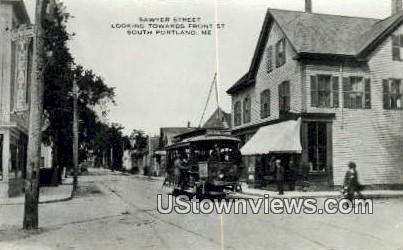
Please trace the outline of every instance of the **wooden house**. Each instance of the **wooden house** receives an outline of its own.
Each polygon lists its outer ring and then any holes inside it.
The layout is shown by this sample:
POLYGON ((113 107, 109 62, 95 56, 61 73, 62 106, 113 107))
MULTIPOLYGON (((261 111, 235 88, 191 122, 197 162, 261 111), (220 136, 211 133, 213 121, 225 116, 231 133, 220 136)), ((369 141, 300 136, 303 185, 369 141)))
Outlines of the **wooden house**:
MULTIPOLYGON (((242 139, 247 149, 246 155, 255 157, 273 153, 298 154, 299 173, 307 172, 307 178, 327 186, 342 185, 345 172, 350 161, 357 163, 360 180, 364 185, 377 184, 403 184, 403 14, 401 0, 392 0, 392 15, 382 20, 377 19, 312 13, 309 0, 305 12, 272 9, 268 8, 249 70, 227 92, 232 98, 232 133, 242 139), (285 140, 296 140, 289 149, 275 150, 285 140), (297 130, 281 129, 281 124, 289 124, 290 119, 296 121, 297 130), (263 129, 270 132, 258 133, 260 138, 256 138, 256 132, 263 129), (258 143, 263 138, 268 144, 258 143), (298 131, 293 135, 289 135, 290 131, 298 131)), ((256 174, 258 165, 265 166, 255 158, 248 166, 253 178, 261 178, 256 174)))

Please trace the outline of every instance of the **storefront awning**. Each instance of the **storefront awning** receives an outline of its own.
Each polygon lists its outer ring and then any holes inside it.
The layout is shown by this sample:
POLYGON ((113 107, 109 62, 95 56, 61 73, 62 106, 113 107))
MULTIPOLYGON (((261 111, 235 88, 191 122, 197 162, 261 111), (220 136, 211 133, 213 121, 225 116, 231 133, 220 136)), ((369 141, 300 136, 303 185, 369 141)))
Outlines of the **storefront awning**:
POLYGON ((301 153, 302 149, 300 141, 300 137, 301 117, 296 121, 294 120, 282 122, 280 123, 259 128, 255 135, 241 148, 242 155, 257 155, 273 153, 301 153))

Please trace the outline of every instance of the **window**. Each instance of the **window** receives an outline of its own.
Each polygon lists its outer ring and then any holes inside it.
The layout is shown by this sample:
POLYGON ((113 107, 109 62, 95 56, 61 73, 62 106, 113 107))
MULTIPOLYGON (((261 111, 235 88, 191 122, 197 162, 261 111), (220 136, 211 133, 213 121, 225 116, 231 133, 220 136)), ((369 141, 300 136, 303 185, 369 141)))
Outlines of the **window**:
POLYGON ((243 105, 243 122, 245 123, 249 123, 251 120, 251 100, 250 96, 248 96, 244 98, 243 105))
POLYGON ((267 52, 267 73, 270 73, 273 69, 273 50, 272 46, 269 46, 267 52))
POLYGON ((335 108, 339 107, 339 77, 334 77, 330 75, 319 75, 315 76, 311 76, 311 107, 323 107, 328 108, 335 107, 335 108))
POLYGON ((285 38, 284 38, 277 42, 276 47, 276 67, 279 67, 285 64, 286 60, 286 42, 285 38))
POLYGON ((241 125, 242 121, 242 116, 241 105, 240 101, 237 101, 234 106, 234 125, 237 126, 241 125))
POLYGON ((383 103, 384 109, 388 109, 395 110, 402 109, 402 99, 403 91, 402 80, 400 79, 390 79, 388 80, 383 80, 383 103))
POLYGON ((327 163, 327 132, 326 123, 314 122, 310 122, 308 125, 308 158, 310 166, 310 171, 317 172, 325 172, 327 163))
POLYGON ((262 119, 266 118, 270 116, 270 89, 268 89, 263 91, 262 91, 260 95, 261 105, 261 119, 262 119))
POLYGON ((365 79, 362 77, 344 77, 343 80, 343 86, 344 106, 345 108, 358 109, 371 109, 371 92, 370 79, 365 79))
POLYGON ((290 109, 290 86, 289 81, 285 81, 279 85, 279 108, 280 114, 288 113, 288 112, 290 109))
POLYGON ((403 35, 392 35, 392 59, 395 61, 402 61, 403 59, 403 35))

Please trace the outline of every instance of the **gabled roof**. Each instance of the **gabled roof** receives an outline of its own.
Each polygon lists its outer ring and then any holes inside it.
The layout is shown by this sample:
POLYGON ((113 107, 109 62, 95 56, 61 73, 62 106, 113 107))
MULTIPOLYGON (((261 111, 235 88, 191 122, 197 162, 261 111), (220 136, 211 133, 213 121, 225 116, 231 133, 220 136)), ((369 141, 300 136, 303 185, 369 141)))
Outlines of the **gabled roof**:
POLYGON ((197 128, 187 127, 163 127, 161 128, 160 128, 162 133, 167 134, 165 133, 175 134, 179 134, 190 131, 194 130, 197 128))
POLYGON ((229 89, 227 91, 228 94, 233 94, 254 84, 256 75, 269 35, 273 22, 277 23, 280 28, 285 35, 289 43, 300 58, 309 56, 320 57, 326 56, 337 57, 343 57, 357 60, 361 60, 391 32, 403 22, 403 10, 390 17, 383 20, 369 18, 353 17, 335 15, 311 13, 304 12, 273 9, 268 9, 255 52, 249 71, 229 89))
POLYGON ((204 123, 203 128, 212 128, 225 129, 229 129, 231 126, 231 114, 224 112, 219 106, 213 113, 208 120, 204 123))
POLYGON ((361 36, 372 29, 373 25, 380 21, 377 19, 352 17, 292 11, 270 9, 268 13, 272 16, 275 21, 288 39, 297 53, 324 54, 347 55, 353 56, 357 54, 357 42, 361 40, 361 36))

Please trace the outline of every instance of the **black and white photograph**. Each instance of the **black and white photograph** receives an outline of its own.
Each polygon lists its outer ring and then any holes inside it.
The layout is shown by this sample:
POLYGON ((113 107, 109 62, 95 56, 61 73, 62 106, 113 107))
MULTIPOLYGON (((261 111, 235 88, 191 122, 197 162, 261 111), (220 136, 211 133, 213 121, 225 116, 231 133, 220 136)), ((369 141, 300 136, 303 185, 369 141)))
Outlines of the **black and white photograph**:
POLYGON ((336 250, 403 249, 403 79, 403 0, 32 0, 0 0, 0 250, 66 250, 201 249, 205 250, 244 249, 319 249, 336 250))

